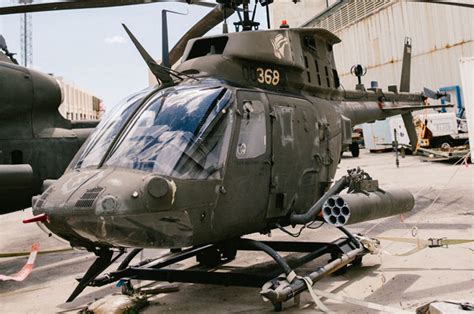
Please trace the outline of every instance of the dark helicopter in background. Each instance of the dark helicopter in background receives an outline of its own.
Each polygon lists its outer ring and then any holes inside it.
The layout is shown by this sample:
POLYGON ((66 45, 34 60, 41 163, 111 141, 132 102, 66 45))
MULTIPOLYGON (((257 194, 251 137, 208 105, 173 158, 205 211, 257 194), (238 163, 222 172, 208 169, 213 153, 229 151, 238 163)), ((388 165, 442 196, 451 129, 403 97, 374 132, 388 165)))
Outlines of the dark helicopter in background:
MULTIPOLYGON (((13 52, 9 51, 5 38, 0 35, 0 215, 26 208, 31 206, 31 197, 40 193, 47 185, 42 184, 47 180, 53 180, 60 177, 78 150, 100 121, 71 121, 62 117, 58 111, 63 99, 61 83, 50 75, 19 65, 13 52)), ((193 1, 214 8, 207 16, 184 36, 169 53, 169 62, 175 63, 183 53, 186 42, 191 38, 201 36, 223 20, 223 12, 212 4, 201 1, 193 1)), ((26 11, 33 12, 58 8, 65 4, 65 9, 86 7, 100 7, 116 5, 123 5, 124 1, 67 1, 60 3, 34 3, 29 6, 20 5, 0 7, 0 14, 12 14, 26 11)), ((142 3, 145 1, 130 1, 128 4, 142 3)), ((228 9, 225 16, 232 14, 234 10, 228 9)))
MULTIPOLYGON (((33 209, 35 216, 25 222, 41 222, 46 228, 70 242, 71 246, 87 249, 98 256, 68 300, 72 300, 87 286, 99 286, 122 279, 130 289, 130 279, 175 281, 250 286, 259 286, 268 281, 261 293, 277 306, 311 286, 294 272, 277 251, 307 252, 298 266, 326 253, 331 253, 332 261, 306 276, 313 282, 350 263, 357 264, 368 251, 360 239, 345 229, 344 225, 390 216, 411 210, 415 206, 411 192, 402 189, 384 190, 364 171, 355 169, 334 183, 334 178, 343 145, 352 143, 352 126, 402 114, 412 143, 417 142, 411 111, 430 108, 423 93, 409 93, 409 63, 404 64, 400 90, 365 89, 362 85, 353 91, 341 89, 332 47, 341 40, 328 30, 311 28, 286 28, 258 31, 258 24, 250 14, 251 0, 229 1, 220 0, 214 11, 222 17, 199 22, 209 26, 227 18, 232 12, 238 12, 241 21, 235 23, 238 32, 188 40, 182 56, 177 52, 168 64, 160 65, 148 54, 128 28, 124 27, 152 72, 161 84, 132 95, 109 113, 78 152, 61 178, 34 200, 33 209), (271 256, 281 268, 276 274, 249 275, 166 269, 169 265, 196 256, 200 264, 212 266, 234 259, 238 250, 260 250, 271 256), (332 243, 254 241, 240 237, 257 232, 265 234, 277 228, 289 233, 287 226, 310 227, 316 221, 325 222, 340 229, 347 236, 332 243), (133 266, 128 265, 142 248, 170 248, 174 252, 166 257, 133 266), (129 248, 133 248, 118 270, 99 277, 102 272, 129 248), (285 278, 276 278, 283 271, 285 278)), ((42 10, 88 7, 85 1, 69 1, 49 7, 21 6, 17 10, 42 10)), ((272 1, 254 1, 254 13, 258 4, 267 8, 272 1)), ((406 44, 405 53, 409 58, 410 50, 406 44)))
POLYGON ((15 54, 9 51, 4 37, 0 35, 0 215, 32 206, 31 197, 40 193, 45 179, 56 179, 60 177, 75 154, 99 121, 81 121, 73 122, 62 117, 57 110, 63 100, 62 88, 59 82, 50 75, 18 65, 15 54))

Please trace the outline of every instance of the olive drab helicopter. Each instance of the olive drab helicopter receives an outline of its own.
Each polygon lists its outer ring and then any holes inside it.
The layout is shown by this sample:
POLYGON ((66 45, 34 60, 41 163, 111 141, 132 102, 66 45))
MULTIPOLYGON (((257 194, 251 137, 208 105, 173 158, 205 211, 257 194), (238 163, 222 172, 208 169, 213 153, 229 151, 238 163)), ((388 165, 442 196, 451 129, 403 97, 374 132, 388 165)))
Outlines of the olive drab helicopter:
POLYGON ((63 91, 60 82, 50 75, 19 65, 15 58, 15 54, 9 50, 4 37, 0 35, 0 214, 3 214, 30 207, 32 196, 39 194, 44 182, 49 179, 56 179, 60 177, 75 154, 98 123, 98 121, 71 121, 62 117, 58 111, 63 99, 63 91))
MULTIPOLYGON (((440 93, 409 93, 409 69, 410 41, 405 44, 405 59, 400 90, 393 85, 388 92, 377 88, 367 89, 361 84, 353 91, 342 89, 333 55, 333 46, 340 42, 339 38, 325 29, 284 27, 279 29, 257 30, 254 13, 258 5, 268 8, 272 1, 220 1, 212 12, 220 12, 221 17, 206 25, 216 24, 236 11, 240 18, 235 24, 237 32, 207 37, 190 36, 180 60, 175 56, 169 59, 174 68, 156 63, 125 24, 126 31, 160 84, 130 96, 108 113, 76 155, 63 176, 33 200, 34 217, 24 222, 40 222, 42 227, 69 241, 72 247, 85 248, 98 256, 67 301, 72 301, 88 286, 100 286, 120 280, 125 292, 133 290, 132 279, 263 287, 260 293, 280 310, 283 303, 311 287, 314 282, 346 265, 359 263, 368 250, 361 240, 346 229, 346 225, 410 211, 414 206, 414 196, 405 189, 381 189, 377 181, 361 169, 354 169, 338 180, 334 180, 343 145, 352 143, 352 126, 402 114, 412 143, 417 142, 411 111, 437 107, 426 104, 427 96, 441 97, 440 93), (240 250, 264 251, 279 265, 275 272, 256 274, 171 269, 166 267, 195 256, 202 265, 212 267, 234 259, 240 250), (288 226, 310 227, 317 220, 340 229, 345 236, 330 243, 257 241, 241 237, 256 232, 265 234, 277 228, 289 233, 288 226), (327 253, 331 253, 331 261, 305 276, 312 282, 296 275, 293 269, 327 253), (143 248, 169 248, 171 254, 130 266, 130 262, 143 248), (307 253, 290 266, 278 252, 294 252, 307 253), (117 270, 101 275, 107 267, 131 249, 117 270)), ((79 1, 69 1, 54 8, 77 8, 79 1)))

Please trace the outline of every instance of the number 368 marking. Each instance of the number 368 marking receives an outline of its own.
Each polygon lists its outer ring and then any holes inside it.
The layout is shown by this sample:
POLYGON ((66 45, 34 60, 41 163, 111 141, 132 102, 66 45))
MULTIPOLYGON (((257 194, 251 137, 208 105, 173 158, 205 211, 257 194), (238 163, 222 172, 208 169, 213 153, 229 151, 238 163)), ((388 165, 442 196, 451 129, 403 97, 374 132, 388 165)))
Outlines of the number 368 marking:
POLYGON ((266 69, 261 68, 257 68, 256 71, 258 76, 257 78, 257 82, 264 84, 276 86, 280 83, 280 74, 278 70, 266 69))

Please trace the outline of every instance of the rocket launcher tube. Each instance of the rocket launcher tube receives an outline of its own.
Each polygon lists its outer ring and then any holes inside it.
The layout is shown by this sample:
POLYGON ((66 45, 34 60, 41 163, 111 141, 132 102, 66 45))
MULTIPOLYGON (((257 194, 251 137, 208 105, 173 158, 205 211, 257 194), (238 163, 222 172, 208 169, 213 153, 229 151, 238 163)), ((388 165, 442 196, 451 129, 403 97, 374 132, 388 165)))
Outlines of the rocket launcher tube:
POLYGON ((394 189, 385 191, 379 190, 375 191, 334 195, 328 198, 324 204, 322 211, 324 220, 328 223, 337 227, 391 216, 404 213, 410 211, 414 208, 414 197, 407 189, 394 189))
POLYGON ((314 221, 321 211, 323 205, 331 196, 339 193, 348 186, 349 180, 348 176, 344 176, 336 182, 308 211, 303 214, 292 214, 290 218, 290 222, 294 225, 299 224, 305 224, 314 221))

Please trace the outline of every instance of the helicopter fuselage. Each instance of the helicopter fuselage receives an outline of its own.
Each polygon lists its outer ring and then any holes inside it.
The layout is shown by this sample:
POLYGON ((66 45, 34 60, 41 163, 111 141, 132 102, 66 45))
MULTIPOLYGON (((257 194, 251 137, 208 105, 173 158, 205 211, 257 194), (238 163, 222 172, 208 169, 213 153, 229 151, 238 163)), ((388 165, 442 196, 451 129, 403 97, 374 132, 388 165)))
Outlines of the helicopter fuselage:
MULTIPOLYGON (((48 229, 82 246, 84 241, 114 246, 181 247, 223 240, 254 232, 264 232, 272 229, 275 222, 283 219, 291 212, 304 212, 322 195, 334 176, 338 161, 330 156, 339 156, 341 148, 341 122, 335 106, 326 100, 282 95, 255 89, 238 88, 213 82, 207 88, 226 94, 226 103, 217 111, 219 121, 210 123, 198 122, 199 130, 194 130, 194 136, 176 162, 180 169, 170 172, 161 165, 150 165, 150 160, 162 162, 171 157, 170 152, 158 157, 148 154, 141 160, 124 161, 123 155, 117 157, 118 166, 114 165, 114 154, 100 167, 74 168, 74 160, 70 170, 38 199, 34 206, 35 214, 46 213, 49 218, 48 229), (215 145, 222 146, 218 156, 210 156, 222 160, 207 168, 202 155, 212 155, 215 145), (188 166, 184 159, 199 161, 203 171, 186 170, 188 166)), ((131 129, 124 127, 122 135, 117 135, 115 153, 124 145, 128 145, 127 134, 136 141, 140 128, 131 129)), ((144 96, 137 115, 143 117, 159 93, 167 93, 159 89, 144 96)), ((144 124, 143 119, 128 117, 130 125, 144 124)), ((128 150, 139 155, 143 152, 143 148, 136 145, 128 150)), ((168 141, 165 145, 179 151, 183 147, 168 141)), ((147 130, 163 127, 148 120, 147 130)), ((159 131, 155 137, 166 138, 166 131, 159 131)), ((151 146, 150 139, 141 139, 140 143, 151 146)), ((164 146, 158 145, 151 150, 164 150, 164 146)), ((216 109, 208 108, 207 112, 213 113, 216 109)))
POLYGON ((93 247, 136 247, 175 248, 218 242, 255 232, 265 233, 276 227, 290 225, 289 215, 305 214, 326 191, 332 183, 340 157, 342 145, 352 143, 352 126, 419 109, 424 95, 372 90, 347 91, 340 88, 331 47, 340 40, 328 31, 319 29, 293 29, 231 34, 189 41, 182 62, 177 68, 181 81, 163 85, 137 93, 115 108, 100 124, 72 161, 65 175, 33 202, 34 214, 47 214, 47 228, 69 240, 73 246, 93 247))

